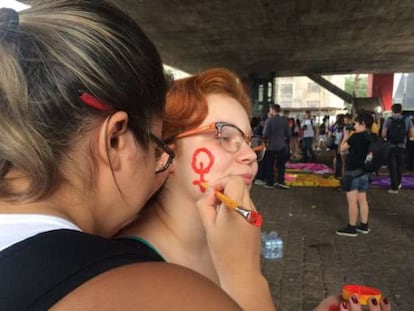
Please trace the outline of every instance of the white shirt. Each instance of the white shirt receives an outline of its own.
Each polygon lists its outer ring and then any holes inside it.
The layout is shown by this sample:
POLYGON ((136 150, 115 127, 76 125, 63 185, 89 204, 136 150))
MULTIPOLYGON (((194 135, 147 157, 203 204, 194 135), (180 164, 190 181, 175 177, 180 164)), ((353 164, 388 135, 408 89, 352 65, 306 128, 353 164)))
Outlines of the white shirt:
POLYGON ((303 122, 303 126, 306 126, 306 129, 304 130, 303 137, 314 137, 314 134, 313 123, 311 119, 304 119, 303 122))
POLYGON ((44 232, 61 229, 67 229, 81 231, 79 227, 67 220, 59 217, 39 214, 0 214, 0 251, 1 251, 10 246, 35 235, 44 232))

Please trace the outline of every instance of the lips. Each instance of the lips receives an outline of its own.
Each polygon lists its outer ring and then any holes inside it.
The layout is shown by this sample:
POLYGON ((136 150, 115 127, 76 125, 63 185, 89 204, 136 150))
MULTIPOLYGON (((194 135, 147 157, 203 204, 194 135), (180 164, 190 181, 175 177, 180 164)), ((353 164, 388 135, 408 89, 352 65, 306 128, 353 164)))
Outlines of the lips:
POLYGON ((253 180, 253 175, 251 174, 242 174, 238 176, 241 176, 246 184, 247 185, 251 185, 253 180))

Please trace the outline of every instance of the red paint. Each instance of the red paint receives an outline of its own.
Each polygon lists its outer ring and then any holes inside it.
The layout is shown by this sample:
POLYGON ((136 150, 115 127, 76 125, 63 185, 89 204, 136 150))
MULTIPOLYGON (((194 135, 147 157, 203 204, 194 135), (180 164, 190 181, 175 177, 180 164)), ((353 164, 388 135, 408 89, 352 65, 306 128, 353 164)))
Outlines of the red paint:
POLYGON ((249 223, 257 227, 260 227, 263 221, 262 215, 259 213, 255 211, 251 211, 249 217, 249 219, 247 219, 249 223))
POLYGON ((193 154, 191 165, 194 172, 200 175, 200 179, 198 180, 194 180, 193 183, 195 185, 199 185, 200 189, 201 192, 205 192, 205 188, 200 185, 202 184, 199 184, 207 181, 203 178, 210 170, 214 162, 214 157, 212 153, 206 148, 200 148, 195 150, 193 154), (204 154, 208 159, 207 163, 202 162, 204 161, 199 160, 199 156, 204 154))
POLYGON ((382 294, 380 290, 376 288, 366 286, 358 285, 350 284, 352 285, 344 285, 342 289, 342 297, 344 300, 348 300, 350 296, 354 303, 358 303, 358 299, 361 305, 366 305, 368 304, 368 300, 375 297, 378 301, 381 299, 382 294))

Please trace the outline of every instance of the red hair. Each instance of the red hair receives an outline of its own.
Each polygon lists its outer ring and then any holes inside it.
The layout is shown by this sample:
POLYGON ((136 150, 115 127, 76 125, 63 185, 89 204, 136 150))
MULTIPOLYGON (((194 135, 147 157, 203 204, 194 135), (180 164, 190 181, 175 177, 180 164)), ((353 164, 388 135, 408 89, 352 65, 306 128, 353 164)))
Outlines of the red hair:
POLYGON ((235 99, 244 107, 249 117, 251 113, 251 103, 238 77, 232 72, 223 68, 215 68, 203 72, 197 75, 175 81, 167 94, 164 120, 163 127, 163 138, 169 143, 173 141, 176 135, 186 130, 198 127, 206 117, 208 113, 208 106, 206 96, 213 94, 221 94, 226 95, 235 99))

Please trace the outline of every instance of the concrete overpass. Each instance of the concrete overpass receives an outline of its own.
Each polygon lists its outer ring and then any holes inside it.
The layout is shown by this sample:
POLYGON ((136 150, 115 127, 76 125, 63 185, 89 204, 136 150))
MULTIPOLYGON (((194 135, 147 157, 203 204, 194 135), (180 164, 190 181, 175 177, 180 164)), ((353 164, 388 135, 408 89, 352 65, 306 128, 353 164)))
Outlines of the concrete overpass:
POLYGON ((165 63, 191 73, 195 73, 207 68, 218 66, 225 66, 245 77, 252 73, 273 72, 278 76, 313 74, 414 72, 414 0, 288 0, 284 1, 266 0, 200 0, 196 1, 182 0, 113 0, 133 16, 158 47, 165 63))

